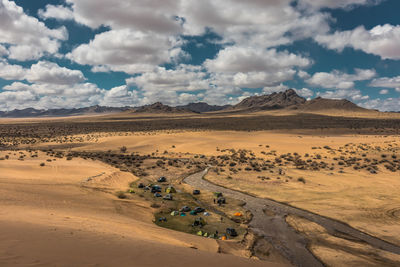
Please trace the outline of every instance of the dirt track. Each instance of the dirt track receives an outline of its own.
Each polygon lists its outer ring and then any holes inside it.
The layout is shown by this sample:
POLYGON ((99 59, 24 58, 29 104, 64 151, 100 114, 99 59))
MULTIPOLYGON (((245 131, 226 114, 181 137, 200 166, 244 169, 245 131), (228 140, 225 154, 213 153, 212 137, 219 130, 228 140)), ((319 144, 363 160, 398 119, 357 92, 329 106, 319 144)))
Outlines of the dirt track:
POLYGON ((249 225, 252 230, 257 234, 265 238, 289 260, 295 265, 300 266, 323 266, 324 264, 318 259, 307 249, 308 241, 303 236, 296 232, 286 223, 285 218, 288 214, 297 215, 320 225, 326 229, 330 234, 366 243, 377 248, 400 255, 400 247, 357 230, 344 223, 331 219, 294 207, 268 199, 263 199, 255 197, 233 190, 222 187, 203 179, 209 169, 203 171, 185 178, 184 182, 196 188, 217 192, 221 192, 226 195, 243 201, 247 204, 243 206, 253 214, 253 218, 249 225), (268 210, 272 215, 268 215, 264 212, 268 210))

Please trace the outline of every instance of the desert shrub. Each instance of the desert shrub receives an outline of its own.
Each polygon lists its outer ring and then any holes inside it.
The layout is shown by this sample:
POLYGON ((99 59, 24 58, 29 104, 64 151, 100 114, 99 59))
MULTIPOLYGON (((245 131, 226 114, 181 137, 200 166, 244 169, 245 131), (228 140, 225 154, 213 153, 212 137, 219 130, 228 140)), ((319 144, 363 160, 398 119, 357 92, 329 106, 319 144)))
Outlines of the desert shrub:
POLYGON ((126 199, 127 197, 125 193, 126 192, 121 191, 118 191, 116 194, 116 196, 120 199, 126 199))
POLYGON ((160 205, 156 203, 153 203, 149 206, 152 208, 160 208, 161 206, 160 205))
POLYGON ((40 165, 41 167, 45 166, 45 163, 41 162, 43 163, 40 163, 40 165))
POLYGON ((302 177, 301 177, 297 179, 298 181, 303 183, 304 185, 306 182, 306 180, 302 177))
POLYGON ((122 146, 120 149, 121 153, 126 153, 127 151, 127 147, 126 146, 122 146))

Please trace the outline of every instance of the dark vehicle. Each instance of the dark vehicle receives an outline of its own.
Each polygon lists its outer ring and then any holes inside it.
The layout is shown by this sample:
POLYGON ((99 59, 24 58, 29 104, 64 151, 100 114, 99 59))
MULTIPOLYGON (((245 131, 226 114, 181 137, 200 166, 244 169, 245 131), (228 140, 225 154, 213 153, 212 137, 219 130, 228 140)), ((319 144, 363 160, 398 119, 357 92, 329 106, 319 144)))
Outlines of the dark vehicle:
POLYGON ((163 196, 159 193, 157 191, 154 195, 154 197, 161 197, 163 196))
POLYGON ((158 192, 162 192, 162 188, 161 187, 157 185, 153 185, 151 188, 151 192, 154 193, 158 192))
POLYGON ((196 213, 200 213, 205 211, 205 209, 200 207, 196 207, 193 211, 196 213))
POLYGON ((162 176, 163 177, 158 178, 157 182, 162 183, 166 182, 167 181, 166 177, 162 176))
POLYGON ((238 235, 235 229, 233 228, 227 228, 226 231, 227 235, 232 236, 230 237, 234 237, 238 236, 238 235))
POLYGON ((145 188, 145 187, 143 183, 139 183, 138 188, 145 188))
POLYGON ((200 190, 193 190, 193 195, 199 195, 200 194, 200 190))
POLYGON ((183 212, 190 212, 191 210, 191 208, 187 206, 185 206, 181 208, 180 211, 183 212))

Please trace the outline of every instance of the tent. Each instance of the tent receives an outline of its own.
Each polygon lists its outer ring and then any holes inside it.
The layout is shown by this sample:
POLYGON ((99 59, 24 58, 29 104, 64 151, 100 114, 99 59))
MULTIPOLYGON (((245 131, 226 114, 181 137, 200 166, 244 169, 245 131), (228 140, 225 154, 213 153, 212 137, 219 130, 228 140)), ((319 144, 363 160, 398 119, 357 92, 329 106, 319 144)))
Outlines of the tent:
POLYGON ((166 200, 173 200, 173 198, 171 194, 168 194, 164 196, 163 199, 166 200))
POLYGON ((165 190, 166 193, 168 194, 172 193, 176 193, 176 191, 174 187, 172 186, 168 186, 165 190))
POLYGON ((202 226, 206 225, 206 223, 204 219, 200 217, 198 217, 198 219, 197 217, 192 225, 193 226, 198 226, 202 227, 202 226))
POLYGON ((172 211, 170 215, 173 216, 178 216, 179 214, 179 212, 177 211, 172 211))
POLYGON ((203 232, 201 230, 197 232, 198 237, 199 236, 203 236, 203 232))
POLYGON ((242 217, 244 215, 240 212, 236 212, 235 214, 234 212, 234 216, 238 217, 242 217))
POLYGON ((218 198, 223 196, 221 192, 214 192, 215 197, 217 197, 218 198))

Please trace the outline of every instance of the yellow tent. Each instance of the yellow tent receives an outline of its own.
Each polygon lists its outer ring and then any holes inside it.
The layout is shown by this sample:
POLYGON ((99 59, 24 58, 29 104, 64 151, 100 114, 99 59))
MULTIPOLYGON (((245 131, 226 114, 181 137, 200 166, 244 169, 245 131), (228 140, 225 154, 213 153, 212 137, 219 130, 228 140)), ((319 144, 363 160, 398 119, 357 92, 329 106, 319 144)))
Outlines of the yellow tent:
POLYGON ((165 191, 167 194, 176 193, 176 191, 174 187, 172 186, 170 186, 166 188, 165 191))

